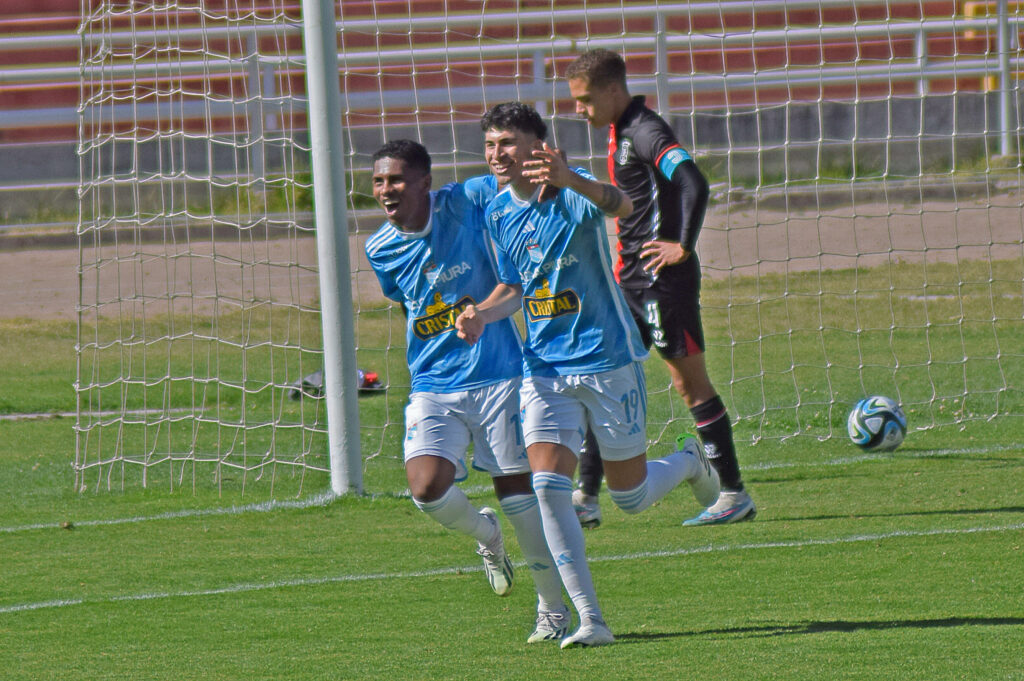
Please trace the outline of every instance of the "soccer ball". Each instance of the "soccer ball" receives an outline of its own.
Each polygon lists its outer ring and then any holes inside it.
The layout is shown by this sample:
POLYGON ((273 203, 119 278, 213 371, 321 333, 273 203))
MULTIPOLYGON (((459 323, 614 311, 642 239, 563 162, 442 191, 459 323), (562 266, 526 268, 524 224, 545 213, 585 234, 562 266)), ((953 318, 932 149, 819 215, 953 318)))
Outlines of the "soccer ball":
POLYGON ((899 405, 889 398, 882 396, 872 396, 861 400, 854 406, 849 415, 847 424, 849 437, 857 445, 867 451, 890 451, 895 449, 903 442, 906 432, 907 420, 899 405))

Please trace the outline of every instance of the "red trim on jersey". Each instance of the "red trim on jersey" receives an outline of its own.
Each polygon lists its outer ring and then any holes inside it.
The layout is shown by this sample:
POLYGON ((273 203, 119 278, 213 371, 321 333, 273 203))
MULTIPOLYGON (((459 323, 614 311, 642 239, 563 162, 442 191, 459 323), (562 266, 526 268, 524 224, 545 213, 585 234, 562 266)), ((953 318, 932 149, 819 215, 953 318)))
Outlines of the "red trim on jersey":
MULTIPOLYGON (((611 124, 609 128, 608 149, 607 165, 610 181, 613 186, 617 186, 615 176, 615 156, 618 150, 618 144, 615 125, 611 124)), ((624 267, 624 263, 620 253, 616 261, 613 272, 616 282, 621 284, 621 272, 624 267)), ((615 217, 616 235, 621 232, 618 218, 615 217)), ((621 241, 616 240, 616 252, 621 253, 622 246, 621 241)))
POLYGON ((682 147, 678 143, 670 146, 663 150, 658 156, 654 162, 654 167, 656 168, 660 167, 661 160, 668 152, 674 149, 681 149, 682 147))
POLYGON ((615 165, 614 158, 618 149, 618 145, 615 127, 613 123, 609 128, 608 149, 607 166, 610 180, 613 185, 615 184, 615 176, 614 169, 615 165))

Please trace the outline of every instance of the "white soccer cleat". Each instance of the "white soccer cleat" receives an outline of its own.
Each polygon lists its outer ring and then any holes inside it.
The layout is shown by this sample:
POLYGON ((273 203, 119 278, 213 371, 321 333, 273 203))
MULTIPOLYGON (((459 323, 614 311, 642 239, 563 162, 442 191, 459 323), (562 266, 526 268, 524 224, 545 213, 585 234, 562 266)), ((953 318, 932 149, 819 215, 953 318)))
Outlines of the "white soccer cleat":
POLYGON ((585 495, 582 489, 577 488, 572 495, 572 501, 573 507, 581 526, 587 529, 592 529, 600 526, 602 519, 602 513, 597 496, 585 495))
POLYGON ((513 585, 513 567, 504 548, 500 524, 495 510, 485 506, 479 513, 489 518, 496 529, 496 537, 487 544, 480 543, 477 552, 483 559, 484 571, 492 590, 499 596, 505 596, 510 593, 513 585))
POLYGON ((693 456, 697 461, 697 473, 687 480, 698 503, 705 508, 714 504, 720 493, 720 481, 718 473, 711 465, 705 454, 703 447, 695 437, 686 437, 681 446, 680 450, 693 456))
POLYGON ((574 646, 587 647, 592 647, 610 644, 614 642, 614 636, 603 620, 598 619, 584 621, 573 634, 562 639, 560 646, 563 649, 574 646))
POLYGON ((560 611, 539 611, 536 620, 536 627, 527 640, 528 644, 546 641, 561 641, 567 634, 571 619, 567 609, 560 611))

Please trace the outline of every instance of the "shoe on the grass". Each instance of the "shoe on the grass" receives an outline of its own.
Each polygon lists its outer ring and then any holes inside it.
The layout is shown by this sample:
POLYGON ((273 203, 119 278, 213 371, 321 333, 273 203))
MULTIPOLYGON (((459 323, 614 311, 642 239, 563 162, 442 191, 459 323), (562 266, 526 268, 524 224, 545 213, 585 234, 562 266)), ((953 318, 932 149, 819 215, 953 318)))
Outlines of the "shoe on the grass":
POLYGON ((685 526, 726 524, 750 520, 754 518, 756 514, 755 504, 746 491, 722 491, 716 502, 696 516, 683 522, 685 526))
POLYGON ((560 641, 567 635, 571 620, 570 615, 567 609, 559 611, 539 611, 536 620, 536 627, 527 640, 528 644, 546 641, 560 641))
POLYGON ((703 446, 697 439, 691 436, 680 436, 677 440, 677 446, 680 451, 692 455, 697 461, 697 473, 687 480, 698 503, 704 507, 708 507, 715 503, 720 496, 720 481, 718 473, 711 465, 705 454, 703 446))
POLYGON ((509 594, 513 585, 513 567, 504 548, 500 524, 495 509, 486 507, 480 510, 480 514, 489 518, 496 530, 495 538, 486 544, 480 543, 477 552, 483 559, 484 571, 492 590, 499 596, 505 596, 509 594))
POLYGON ((562 639, 560 647, 564 649, 574 646, 592 647, 610 644, 614 642, 614 636, 602 619, 585 620, 574 633, 562 639))
POLYGON ((600 526, 602 519, 602 513, 597 496, 586 495, 581 488, 573 491, 572 498, 573 507, 581 526, 586 529, 592 529, 600 526))

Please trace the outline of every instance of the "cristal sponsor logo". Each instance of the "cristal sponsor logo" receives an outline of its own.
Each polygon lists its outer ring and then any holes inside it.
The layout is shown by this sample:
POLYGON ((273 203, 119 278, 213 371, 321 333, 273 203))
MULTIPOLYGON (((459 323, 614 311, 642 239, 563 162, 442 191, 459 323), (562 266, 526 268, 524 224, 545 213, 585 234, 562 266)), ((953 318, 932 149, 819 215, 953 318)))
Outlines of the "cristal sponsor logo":
POLYGON ((626 164, 628 160, 632 144, 630 139, 627 138, 622 140, 619 150, 619 154, 616 162, 620 165, 626 164))
POLYGON ((428 340, 441 335, 454 329, 454 321, 465 308, 475 302, 470 296, 465 296, 457 302, 451 305, 444 303, 440 293, 435 293, 434 303, 427 306, 425 315, 415 319, 413 325, 414 336, 422 340, 428 340))
POLYGON ((570 289, 553 294, 550 290, 548 281, 544 280, 533 296, 524 297, 524 307, 529 321, 535 321, 553 318, 569 314, 575 314, 579 313, 580 303, 578 295, 570 289))

